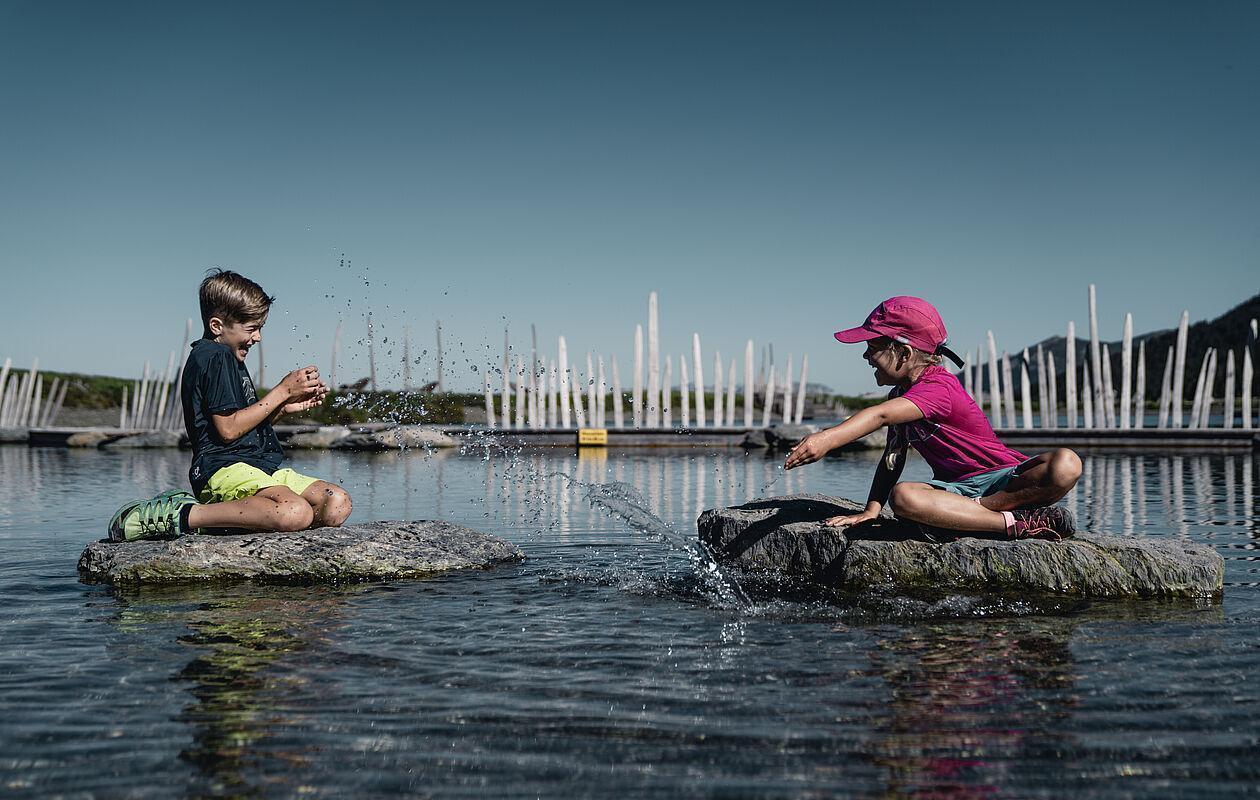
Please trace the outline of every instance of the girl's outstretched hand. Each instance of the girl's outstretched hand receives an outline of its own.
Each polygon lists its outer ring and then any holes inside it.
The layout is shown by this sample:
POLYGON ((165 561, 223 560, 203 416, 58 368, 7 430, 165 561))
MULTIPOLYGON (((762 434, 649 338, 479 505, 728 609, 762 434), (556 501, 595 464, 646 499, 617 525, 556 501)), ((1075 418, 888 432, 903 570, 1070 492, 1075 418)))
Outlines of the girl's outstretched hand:
POLYGON ((860 524, 875 519, 878 515, 864 511, 856 514, 836 516, 823 521, 823 525, 831 527, 848 527, 860 524))
POLYGON ((815 462, 822 458, 831 448, 827 431, 820 431, 811 434, 800 441, 787 455, 784 465, 785 470, 815 462))

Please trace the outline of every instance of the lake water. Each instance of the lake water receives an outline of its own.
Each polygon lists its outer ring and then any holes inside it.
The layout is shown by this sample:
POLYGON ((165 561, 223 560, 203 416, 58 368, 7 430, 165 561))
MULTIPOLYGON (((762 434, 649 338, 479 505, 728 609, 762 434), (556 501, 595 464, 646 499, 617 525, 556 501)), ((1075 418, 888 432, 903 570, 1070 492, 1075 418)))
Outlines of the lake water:
MULTIPOLYGON (((743 595, 743 588, 694 553, 695 517, 705 508, 800 490, 864 498, 876 457, 855 453, 784 475, 762 453, 679 451, 574 454, 570 451, 358 454, 295 453, 292 467, 342 483, 355 496, 354 520, 441 518, 504 536, 528 553, 525 563, 425 580, 337 587, 209 587, 118 592, 77 582, 76 559, 122 501, 184 482, 187 453, 0 448, 0 796, 371 796, 402 792, 441 796, 658 796, 1201 797, 1252 794, 1260 783, 1260 590, 1257 586, 1256 458, 1253 454, 1085 455, 1085 477, 1068 501, 1086 527, 1143 537, 1184 537, 1216 547, 1227 563, 1224 602, 891 605, 883 611, 743 595)), ((905 477, 926 475, 916 460, 905 477)))

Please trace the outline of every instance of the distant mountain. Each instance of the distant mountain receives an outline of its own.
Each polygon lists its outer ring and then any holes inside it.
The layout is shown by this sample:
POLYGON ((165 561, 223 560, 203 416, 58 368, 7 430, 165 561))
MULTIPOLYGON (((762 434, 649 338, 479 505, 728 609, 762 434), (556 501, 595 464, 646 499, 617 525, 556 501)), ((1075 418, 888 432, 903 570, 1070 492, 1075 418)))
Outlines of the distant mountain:
MULTIPOLYGON (((1256 294, 1216 319, 1191 323, 1188 328, 1186 365, 1183 391, 1186 401, 1192 400, 1199 370, 1208 348, 1216 348, 1218 352, 1213 396, 1220 399, 1224 391, 1226 354, 1231 349, 1234 353, 1236 372, 1236 391, 1241 390, 1242 352, 1248 342, 1251 320, 1260 319, 1260 294, 1256 294)), ((1146 378, 1145 395, 1147 402, 1159 402, 1164 366, 1176 341, 1176 327, 1133 336, 1134 378, 1136 373, 1140 342, 1146 342, 1146 378)), ((1028 346, 1030 380, 1035 395, 1038 377, 1036 349, 1039 343, 1047 353, 1053 353, 1058 390, 1061 398, 1065 388, 1066 340, 1065 336, 1056 336, 1028 346)), ((1121 375, 1122 341, 1102 342, 1109 347, 1114 390, 1119 396, 1121 375)), ((1090 347, 1088 321, 1077 329, 1076 350, 1078 376, 1082 364, 1088 360, 1090 347)), ((1022 352, 1011 353, 1014 382, 1018 386, 1022 352)), ((1254 391, 1260 390, 1260 353, 1253 345, 1252 358, 1257 375, 1254 391)), ((982 385, 987 387, 987 368, 985 370, 982 385)))

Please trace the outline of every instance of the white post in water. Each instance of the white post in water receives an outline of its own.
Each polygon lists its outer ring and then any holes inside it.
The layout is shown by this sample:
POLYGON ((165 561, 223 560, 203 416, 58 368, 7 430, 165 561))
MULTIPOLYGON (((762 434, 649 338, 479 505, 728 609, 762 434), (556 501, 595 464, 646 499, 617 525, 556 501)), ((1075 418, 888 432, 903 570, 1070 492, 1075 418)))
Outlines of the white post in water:
POLYGON ((404 325, 404 334, 402 352, 402 387, 404 392, 410 391, 411 387, 410 338, 410 325, 404 325))
POLYGON ((11 357, 6 357, 2 367, 0 365, 0 427, 4 427, 4 408, 8 393, 7 391, 8 377, 11 370, 12 362, 11 357))
POLYGON ((808 360, 808 354, 804 354, 802 360, 799 388, 797 393, 796 402, 795 417, 794 422, 798 425, 802 424, 804 411, 807 382, 808 360))
POLYGON ((516 358, 516 365, 515 369, 516 381, 516 405, 514 419, 514 425, 515 429, 519 430, 523 428, 525 423, 525 368, 523 355, 518 354, 516 358))
POLYGON ((729 362, 727 377, 727 391, 724 418, 728 427, 733 427, 735 424, 735 419, 736 375, 736 361, 733 357, 729 362))
POLYGON ((1021 389, 1022 423, 1024 430, 1033 428, 1032 408, 1031 385, 1028 369, 1029 357, 1027 347, 1022 352, 1023 359, 1021 365, 1021 389))
POLYGON ((705 427, 706 420, 705 411, 705 395, 702 365, 702 356, 700 339, 698 333, 693 333, 693 358, 695 394, 696 398, 695 404, 696 412, 696 427, 701 428, 705 427))
POLYGON ((631 404, 633 427, 637 429, 643 427, 643 401, 642 397, 643 385, 642 363, 643 359, 643 334, 641 325, 636 325, 634 340, 634 355, 633 386, 631 404))
POLYGON ((680 396, 681 424, 683 428, 690 428, 690 410, 689 406, 690 400, 689 393, 687 359, 683 354, 679 360, 680 368, 680 396))
POLYGON ((1107 345, 1102 345, 1102 395, 1104 414, 1099 415, 1106 428, 1116 428, 1115 407, 1115 396, 1111 365, 1110 353, 1107 345))
POLYGON ((1012 429, 1016 427, 1016 418, 1013 375, 1011 362, 1008 352, 1002 351, 1002 359, 1003 397, 1005 409, 1005 420, 1006 426, 1012 429))
POLYGON ((623 400, 620 376, 618 362, 615 354, 612 357, 612 389, 613 395, 612 399, 614 418, 614 426, 619 429, 624 427, 624 421, 623 400))
POLYGON ((119 428, 123 430, 127 429, 128 387, 124 385, 122 392, 122 398, 120 407, 119 424, 119 428))
POLYGON ((560 336, 558 340, 558 387, 561 428, 571 428, 571 420, 567 344, 564 337, 560 336))
POLYGON ((1089 363, 1087 361, 1082 364, 1082 390, 1081 394, 1083 409, 1083 424, 1086 429, 1095 428, 1092 401, 1093 393, 1087 388, 1091 385, 1090 376, 1089 363))
POLYGON ((1090 283, 1088 288, 1089 308, 1091 369, 1094 408, 1096 415, 1095 421, 1098 427, 1109 427, 1109 415, 1107 411, 1108 402, 1104 395, 1103 380, 1104 375, 1100 342, 1098 331, 1096 307, 1096 286, 1090 283))
POLYGON ((1132 404, 1131 384, 1132 364, 1132 313, 1126 313, 1124 322, 1122 346, 1120 411, 1119 428, 1124 429, 1130 429, 1132 404))
POLYGON ((787 360, 784 377, 784 381, 782 417, 782 421, 788 425, 791 421, 791 415, 793 407, 793 356, 789 353, 787 360))
POLYGON ((720 352, 715 350, 714 365, 714 391, 713 424, 715 428, 724 426, 724 378, 720 352))
POLYGON ((597 386, 594 371, 593 355, 589 350, 586 357, 586 373, 584 378, 587 389, 587 399, 586 406, 589 418, 589 427, 602 427, 599 413, 596 407, 596 398, 597 386))
MULTIPOLYGON (((188 345, 192 333, 193 323, 192 318, 187 318, 185 332, 179 352, 179 365, 176 375, 169 429, 178 431, 183 425, 182 413, 175 413, 175 409, 182 409, 181 395, 182 391, 182 380, 187 361, 188 345)), ((335 389, 335 381, 331 376, 329 385, 335 389)), ((335 347, 339 342, 339 330, 335 342, 335 347)))
POLYGON ((975 398, 975 393, 973 389, 972 376, 972 365, 973 359, 972 354, 969 350, 965 355, 964 365, 962 369, 962 380, 965 392, 974 400, 975 398))
POLYGON ((547 428, 558 428, 558 417, 559 409, 557 364, 555 359, 550 359, 548 365, 546 379, 546 408, 547 428))
POLYGON ((1211 410, 1214 403, 1213 393, 1215 377, 1218 364, 1218 352, 1215 347, 1209 350, 1203 401, 1198 428, 1209 428, 1211 410))
POLYGON ((672 430, 672 357, 666 354, 664 364, 661 393, 661 427, 672 430))
POLYGON ((754 371, 754 342, 750 339, 746 342, 744 365, 744 428, 752 428, 756 387, 754 371))
MULTIPOLYGON (((337 388, 337 371, 343 321, 339 319, 335 332, 333 342, 329 377, 330 385, 334 390, 337 388)), ((191 318, 188 323, 191 327, 191 318)))
POLYGON ((572 395, 572 399, 575 424, 577 428, 583 428, 587 426, 586 421, 586 415, 583 407, 582 396, 576 371, 574 369, 574 374, 571 376, 570 387, 572 395))
POLYGON ((607 394, 607 383, 604 359, 601 355, 598 360, 597 413, 597 427, 602 428, 607 428, 605 403, 607 394))
POLYGON ((32 396, 32 400, 26 412, 25 419, 20 421, 20 424, 26 427, 32 427, 31 422, 37 415, 42 404, 43 386, 43 382, 42 378, 37 378, 34 383, 34 388, 32 396))
POLYGON ((1067 328, 1065 359, 1065 383, 1066 423, 1068 428, 1077 428, 1077 411, 1076 354, 1075 331, 1074 322, 1069 321, 1067 328))
POLYGON ((1187 345, 1188 325, 1188 310, 1183 310, 1179 323, 1176 341, 1175 362, 1172 384, 1171 403, 1171 425, 1175 428, 1181 428, 1183 420, 1184 377, 1187 345))
MULTIPOLYGON (((435 327, 436 349, 437 375, 436 373, 436 391, 440 393, 444 392, 444 356, 442 334, 442 325, 441 320, 437 320, 435 327)), ((533 370, 533 358, 531 358, 531 370, 533 370)), ((534 384, 536 391, 536 380, 534 384)))
POLYGON ((1242 428, 1247 429, 1252 429, 1252 399, 1253 375, 1252 347, 1255 340, 1256 321, 1252 320, 1252 330, 1248 338, 1247 345, 1243 352, 1242 383, 1242 428))
POLYGON ((1210 347, 1204 355, 1198 375, 1192 407, 1189 420, 1189 428, 1197 428, 1203 401, 1203 385, 1211 351, 1210 347))
POLYGON ((1046 361, 1047 363, 1047 371, 1048 393, 1049 400, 1048 409, 1048 428, 1057 429, 1057 411, 1058 403, 1056 366, 1053 352, 1048 352, 1046 361))
MULTIPOLYGON (((372 312, 369 311, 367 317, 369 364, 370 375, 369 375, 371 391, 376 392, 377 388, 374 354, 374 329, 372 316, 372 312)), ((505 367, 506 365, 506 354, 505 356, 505 367)), ((507 372, 505 368, 505 377, 507 372)))
POLYGON ((771 363, 769 369, 767 380, 765 387, 763 412, 762 419, 762 427, 765 428, 770 426, 771 417, 774 400, 775 382, 775 365, 771 363))
POLYGON ((654 291, 649 294, 648 323, 648 372, 646 425, 650 428, 655 428, 659 426, 661 405, 660 400, 660 364, 658 322, 658 308, 657 293, 654 291))
POLYGON ((510 411, 511 407, 510 350, 508 332, 505 328, 505 334, 502 364, 501 409, 501 427, 506 430, 511 428, 511 420, 510 411))
POLYGON ((1167 353, 1161 384, 1161 390, 1157 428, 1167 428, 1171 403, 1171 377, 1174 364, 1174 348, 1170 346, 1167 353))
POLYGON ((1045 352, 1042 344, 1038 344, 1036 349, 1038 378, 1037 383, 1037 395, 1038 417, 1040 427, 1044 429, 1050 427, 1047 418, 1047 399, 1048 381, 1046 373, 1046 367, 1045 352))
POLYGON ((1002 410, 1001 391, 999 383, 999 374, 998 359, 995 341, 992 331, 990 329, 987 333, 987 342, 989 354, 989 368, 988 372, 989 384, 990 416, 992 426, 999 429, 1002 425, 1002 410))
POLYGON ((491 386, 489 370, 483 371, 484 383, 486 419, 486 424, 488 428, 495 428, 495 415, 493 399, 493 391, 491 386))
POLYGON ((1139 341, 1139 346, 1133 402, 1133 428, 1140 429, 1144 427, 1145 421, 1145 401, 1146 367, 1145 340, 1139 341))
POLYGON ((1227 352, 1224 391, 1224 418, 1223 427, 1231 430, 1234 426, 1235 363, 1234 352, 1231 347, 1227 352))

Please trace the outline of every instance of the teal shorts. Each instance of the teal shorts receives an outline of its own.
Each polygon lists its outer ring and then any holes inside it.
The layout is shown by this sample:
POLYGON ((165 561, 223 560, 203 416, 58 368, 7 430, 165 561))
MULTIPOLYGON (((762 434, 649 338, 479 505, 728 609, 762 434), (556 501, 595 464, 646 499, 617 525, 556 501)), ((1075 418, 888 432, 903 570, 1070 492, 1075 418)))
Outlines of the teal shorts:
POLYGON ((958 481, 928 480, 927 484, 940 489, 971 498, 985 497, 1000 491, 1009 483, 1010 479, 1029 462, 1026 461, 1018 465, 980 473, 958 481))

